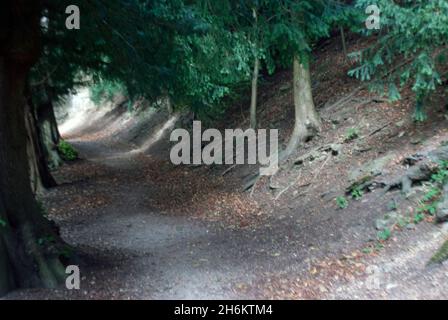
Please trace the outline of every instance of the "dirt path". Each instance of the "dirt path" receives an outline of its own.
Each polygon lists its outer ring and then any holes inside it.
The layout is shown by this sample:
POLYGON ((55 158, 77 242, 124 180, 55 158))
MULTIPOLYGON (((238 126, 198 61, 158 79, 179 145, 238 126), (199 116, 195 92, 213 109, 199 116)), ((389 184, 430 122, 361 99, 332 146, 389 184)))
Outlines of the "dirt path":
MULTIPOLYGON (((416 229, 396 232, 380 251, 367 255, 362 250, 377 237, 373 222, 384 215, 384 204, 398 195, 384 195, 381 190, 366 194, 361 201, 352 201, 347 210, 339 210, 334 206, 335 180, 326 178, 345 170, 345 161, 335 162, 333 167, 328 166, 304 195, 295 196, 292 191, 276 202, 272 200, 272 194, 255 193, 254 199, 232 188, 230 178, 212 174, 213 170, 171 166, 162 146, 151 152, 141 152, 140 143, 126 142, 142 136, 142 130, 149 128, 158 135, 157 126, 142 120, 139 127, 129 118, 123 122, 118 114, 110 121, 96 120, 66 137, 80 152, 82 160, 64 166, 54 174, 60 185, 48 191, 42 200, 50 215, 60 227, 62 236, 81 256, 82 289, 78 291, 56 290, 22 290, 11 293, 7 298, 132 299, 255 299, 371 298, 384 299, 423 298, 448 298, 448 264, 427 268, 426 263, 448 235, 448 227, 426 223, 419 224, 416 229), (260 209, 256 206, 264 202, 269 204, 260 209)), ((296 172, 287 172, 284 183, 296 172)), ((154 122, 159 123, 159 117, 151 114, 154 122)), ((309 175, 314 176, 316 168, 311 167, 309 175)))
POLYGON ((326 225, 325 221, 314 221, 315 225, 304 225, 297 223, 297 216, 271 216, 265 224, 252 229, 226 228, 221 224, 169 213, 163 214, 146 205, 158 187, 140 176, 147 164, 152 165, 152 159, 132 152, 132 147, 123 145, 119 148, 100 141, 71 141, 84 157, 107 172, 107 180, 114 183, 101 182, 101 177, 90 180, 83 187, 99 194, 108 194, 108 200, 103 207, 94 209, 93 215, 80 214, 58 222, 62 229, 64 237, 71 244, 85 251, 87 263, 87 275, 85 293, 92 297, 109 298, 113 297, 147 299, 234 299, 263 297, 263 288, 247 289, 265 274, 284 272, 293 274, 307 272, 311 264, 311 257, 318 258, 335 251, 336 247, 332 242, 333 233, 320 232, 326 225))
POLYGON ((63 169, 65 181, 46 196, 46 202, 51 214, 61 228, 63 238, 80 252, 83 259, 81 270, 83 275, 82 290, 71 292, 64 290, 25 290, 14 293, 9 298, 74 298, 201 299, 251 298, 236 289, 251 282, 259 274, 287 268, 297 270, 305 267, 304 261, 309 257, 308 248, 300 249, 305 231, 298 225, 283 221, 252 230, 223 228, 219 224, 192 219, 184 216, 162 214, 148 207, 147 201, 157 186, 143 181, 141 155, 133 153, 130 146, 113 146, 100 141, 84 141, 80 139, 70 141, 80 151, 81 157, 87 160, 63 169), (66 171, 74 170, 69 175, 66 171))
POLYGON ((428 269, 424 264, 447 234, 446 228, 438 228, 428 224, 413 233, 403 233, 393 246, 375 257, 354 256, 346 258, 347 252, 356 252, 364 240, 358 233, 344 234, 347 225, 335 226, 319 216, 298 224, 297 219, 304 216, 304 211, 288 217, 272 215, 264 225, 253 229, 223 228, 221 224, 158 212, 149 206, 147 201, 159 187, 141 177, 146 164, 152 163, 151 158, 132 152, 132 146, 112 144, 102 141, 77 139, 71 141, 86 160, 65 169, 66 181, 45 196, 52 216, 61 227, 62 235, 81 255, 82 289, 78 291, 56 290, 25 290, 12 293, 10 298, 172 299, 321 298, 448 298, 447 265, 428 269), (57 210, 61 206, 66 209, 57 210))

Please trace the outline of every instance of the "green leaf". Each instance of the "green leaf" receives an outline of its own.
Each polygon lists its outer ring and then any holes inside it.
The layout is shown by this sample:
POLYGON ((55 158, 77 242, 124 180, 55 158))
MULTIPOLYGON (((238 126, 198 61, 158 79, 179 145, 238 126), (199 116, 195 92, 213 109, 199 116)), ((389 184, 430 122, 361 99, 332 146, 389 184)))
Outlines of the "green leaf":
POLYGON ((377 233, 378 240, 385 241, 389 239, 391 235, 391 230, 387 229, 385 229, 377 233))
POLYGON ((78 159, 78 153, 74 148, 74 147, 67 142, 63 140, 61 140, 58 146, 58 150, 64 160, 69 161, 73 161, 77 159, 78 159))
POLYGON ((340 209, 344 209, 348 207, 348 202, 346 198, 342 196, 340 196, 336 198, 336 202, 338 206, 340 209))

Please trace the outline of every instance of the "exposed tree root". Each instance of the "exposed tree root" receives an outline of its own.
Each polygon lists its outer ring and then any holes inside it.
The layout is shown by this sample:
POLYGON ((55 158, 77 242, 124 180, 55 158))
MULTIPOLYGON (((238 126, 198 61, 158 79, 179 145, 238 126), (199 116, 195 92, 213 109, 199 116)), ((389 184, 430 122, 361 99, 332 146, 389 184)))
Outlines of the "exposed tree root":
POLYGON ((19 228, 15 228, 3 214, 2 217, 2 225, 0 228, 0 295, 4 294, 16 288, 41 287, 50 288, 54 288, 64 281, 66 276, 65 273, 64 262, 71 260, 67 254, 71 251, 67 245, 61 240, 55 227, 50 221, 36 215, 33 222, 25 222, 21 224, 19 228))

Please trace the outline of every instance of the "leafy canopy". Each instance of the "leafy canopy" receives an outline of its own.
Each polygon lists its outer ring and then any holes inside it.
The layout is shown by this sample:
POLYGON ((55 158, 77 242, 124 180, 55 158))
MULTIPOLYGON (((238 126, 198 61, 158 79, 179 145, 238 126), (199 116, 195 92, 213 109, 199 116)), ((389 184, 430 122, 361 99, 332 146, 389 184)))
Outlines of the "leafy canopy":
MULTIPOLYGON (((372 88, 381 93, 388 91, 390 101, 401 99, 399 89, 407 85, 411 86, 417 100, 415 118, 417 120, 425 120, 423 108, 427 98, 441 83, 446 74, 443 70, 447 57, 446 42, 448 38, 448 0, 406 0, 398 1, 380 0, 375 2, 381 11, 380 31, 363 29, 366 35, 377 35, 378 41, 373 42, 371 46, 364 50, 356 52, 352 55, 359 64, 357 68, 351 70, 349 74, 364 81, 372 80, 372 88)), ((361 10, 372 3, 368 0, 358 0, 356 6, 361 10)))

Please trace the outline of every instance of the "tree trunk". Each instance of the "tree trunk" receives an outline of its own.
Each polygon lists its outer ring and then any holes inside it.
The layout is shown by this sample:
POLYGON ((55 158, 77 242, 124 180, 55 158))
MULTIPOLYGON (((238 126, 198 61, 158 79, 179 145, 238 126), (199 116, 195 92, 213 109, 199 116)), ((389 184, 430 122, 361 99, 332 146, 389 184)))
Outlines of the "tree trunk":
MULTIPOLYGON (((341 41, 343 53, 344 55, 344 61, 347 61, 348 59, 348 55, 346 42, 345 31, 343 26, 340 26, 341 41)), ((337 1, 338 5, 341 6, 345 6, 345 5, 344 1, 337 1)))
POLYGON ((26 103, 24 93, 26 79, 30 69, 37 59, 40 51, 40 1, 10 0, 0 3, 0 167, 0 248, 0 293, 3 294, 15 288, 37 286, 54 287, 65 278, 64 268, 60 261, 61 251, 64 245, 53 225, 43 217, 31 189, 26 147, 27 137, 24 114, 26 103))
POLYGON ((43 100, 38 104, 36 109, 37 129, 45 159, 47 164, 50 169, 57 169, 63 162, 57 149, 61 137, 59 131, 50 94, 48 93, 48 89, 45 88, 43 100))
POLYGON ((29 103, 26 104, 25 111, 25 122, 27 133, 27 152, 30 171, 31 188, 34 194, 42 193, 44 189, 56 186, 57 184, 50 172, 45 155, 43 151, 39 133, 36 127, 36 120, 29 103))
POLYGON ((259 53, 258 52, 259 39, 258 16, 256 6, 252 10, 254 21, 254 36, 255 40, 254 51, 254 59, 255 57, 252 79, 251 97, 250 112, 250 126, 253 130, 257 128, 257 114, 256 116, 257 108, 258 81, 260 65, 259 53))
POLYGON ((7 255, 7 247, 6 241, 9 237, 6 233, 5 225, 6 221, 5 208, 1 198, 0 199, 0 296, 8 292, 10 289, 14 288, 14 280, 12 276, 13 274, 11 267, 12 267, 9 261, 9 257, 7 255))
POLYGON ((255 59, 253 73, 252 83, 251 94, 250 115, 250 126, 252 129, 256 129, 257 125, 257 114, 256 116, 257 108, 257 96, 258 86, 259 68, 260 62, 258 56, 256 56, 255 59))
POLYGON ((293 74, 293 93, 294 97, 295 119, 294 129, 287 146, 280 158, 282 161, 287 159, 298 147, 300 143, 304 142, 308 138, 312 136, 316 131, 320 131, 321 126, 321 122, 314 105, 312 93, 310 72, 309 67, 300 62, 299 58, 297 55, 294 59, 293 74))

